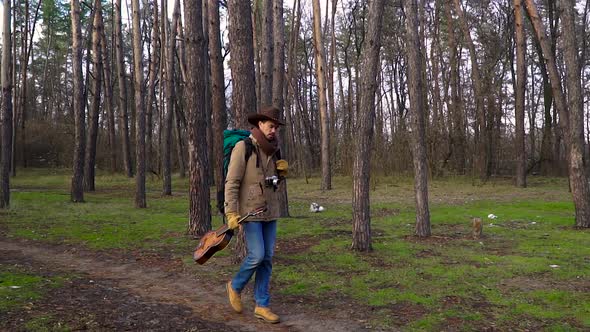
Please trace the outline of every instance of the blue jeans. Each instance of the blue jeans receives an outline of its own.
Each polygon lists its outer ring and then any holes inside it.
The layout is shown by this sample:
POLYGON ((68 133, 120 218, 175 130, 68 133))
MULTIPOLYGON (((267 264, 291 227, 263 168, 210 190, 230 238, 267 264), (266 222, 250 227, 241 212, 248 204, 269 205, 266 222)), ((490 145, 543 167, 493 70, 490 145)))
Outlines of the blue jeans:
POLYGON ((256 272, 254 290, 254 296, 257 307, 268 307, 270 300, 269 288, 272 271, 272 260, 276 237, 276 219, 275 221, 265 222, 252 221, 242 224, 244 231, 247 248, 247 255, 245 259, 242 263, 239 270, 232 280, 232 288, 238 292, 242 291, 254 273, 256 272))

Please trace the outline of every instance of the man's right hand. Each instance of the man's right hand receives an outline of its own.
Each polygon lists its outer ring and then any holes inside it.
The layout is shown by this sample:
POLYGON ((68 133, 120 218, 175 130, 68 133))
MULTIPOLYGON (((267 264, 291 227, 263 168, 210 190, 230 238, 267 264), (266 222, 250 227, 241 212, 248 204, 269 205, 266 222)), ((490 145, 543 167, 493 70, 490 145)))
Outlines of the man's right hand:
POLYGON ((239 227, 239 223, 238 222, 240 218, 240 216, 238 213, 234 212, 227 212, 226 215, 226 217, 228 228, 232 230, 237 228, 239 227))

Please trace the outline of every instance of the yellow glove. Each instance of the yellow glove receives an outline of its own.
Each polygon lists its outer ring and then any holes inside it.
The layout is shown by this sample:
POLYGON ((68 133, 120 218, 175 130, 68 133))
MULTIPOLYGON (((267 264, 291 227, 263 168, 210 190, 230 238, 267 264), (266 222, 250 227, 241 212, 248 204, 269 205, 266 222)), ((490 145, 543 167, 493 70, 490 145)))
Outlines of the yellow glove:
POLYGON ((286 160, 282 159, 276 161, 276 168, 279 176, 286 177, 288 173, 288 163, 286 160))
POLYGON ((229 229, 235 229, 239 227, 239 223, 238 222, 240 218, 239 214, 235 212, 227 212, 226 215, 227 224, 229 229))

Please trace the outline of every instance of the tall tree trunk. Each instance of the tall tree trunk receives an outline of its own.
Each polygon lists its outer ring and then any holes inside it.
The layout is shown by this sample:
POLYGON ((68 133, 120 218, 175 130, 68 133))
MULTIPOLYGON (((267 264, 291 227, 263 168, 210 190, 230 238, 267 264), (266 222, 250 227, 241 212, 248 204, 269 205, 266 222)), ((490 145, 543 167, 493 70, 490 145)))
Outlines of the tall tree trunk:
POLYGON ((12 134, 13 128, 12 115, 12 81, 10 75, 10 68, 12 63, 11 52, 6 50, 11 50, 11 6, 10 1, 4 1, 4 7, 2 21, 3 21, 2 44, 2 58, 0 80, 2 87, 2 97, 0 109, 0 117, 2 141, 0 161, 0 209, 7 209, 10 204, 10 175, 12 156, 12 134))
POLYGON ((154 115, 157 111, 155 106, 156 100, 156 81, 160 63, 158 53, 159 48, 158 41, 160 36, 159 25, 159 9, 157 0, 152 2, 153 10, 151 32, 151 50, 149 58, 149 70, 146 101, 146 170, 151 173, 155 173, 154 161, 155 161, 153 149, 153 130, 154 126, 153 121, 154 115))
POLYGON ((406 15, 406 26, 407 30, 406 35, 406 57, 408 64, 408 83, 411 109, 410 111, 412 131, 412 149, 415 178, 414 186, 416 201, 416 219, 415 234, 420 237, 427 237, 431 235, 431 230, 428 197, 428 168, 426 152, 425 135, 425 117, 426 109, 425 104, 426 98, 423 87, 425 83, 423 80, 425 68, 423 68, 423 48, 418 31, 418 19, 417 0, 404 0, 403 2, 406 15))
POLYGON ((165 117, 163 141, 162 145, 163 185, 163 195, 172 195, 171 164, 172 132, 174 109, 174 102, 173 97, 175 94, 174 90, 175 46, 176 33, 179 15, 179 0, 176 0, 173 13, 173 21, 171 27, 167 22, 165 25, 165 32, 166 53, 165 62, 166 68, 165 72, 166 94, 166 100, 165 107, 161 108, 165 111, 165 117))
POLYGON ((285 120, 287 124, 283 138, 286 144, 284 144, 285 150, 284 152, 287 157, 294 154, 295 150, 295 146, 293 129, 295 126, 295 122, 291 114, 292 100, 297 104, 298 98, 295 91, 297 84, 296 56, 295 52, 299 35, 301 7, 300 1, 294 0, 293 9, 293 14, 291 18, 291 28, 289 40, 289 46, 287 56, 287 61, 288 65, 285 89, 284 107, 285 120))
POLYGON ((441 2, 437 0, 435 4, 434 23, 432 29, 433 41, 430 46, 430 61, 432 69, 432 80, 431 85, 433 96, 431 135, 428 141, 429 146, 428 149, 431 162, 430 165, 430 170, 434 176, 439 176, 441 171, 439 161, 444 158, 442 154, 444 150, 444 115, 442 114, 443 108, 443 98, 441 95, 440 78, 441 68, 439 61, 440 29, 440 12, 441 2))
MULTIPOLYGON (((229 36, 231 52, 231 65, 230 63, 232 82, 232 105, 235 127, 238 128, 249 128, 250 126, 247 120, 248 113, 255 112, 257 103, 255 87, 254 59, 251 6, 249 1, 233 0, 228 0, 229 29, 229 36)), ((236 263, 240 262, 246 256, 246 249, 243 231, 241 229, 234 244, 235 252, 233 262, 236 263)))
POLYGON ((261 14, 259 14, 261 10, 260 7, 260 1, 253 1, 252 5, 253 5, 251 17, 252 28, 253 34, 253 47, 255 67, 255 87, 257 99, 255 100, 257 101, 256 108, 261 110, 261 85, 262 79, 261 56, 260 43, 261 36, 258 35, 259 33, 260 18, 261 14))
POLYGON ((220 24, 219 1, 215 0, 206 0, 210 2, 208 7, 209 29, 209 49, 211 69, 212 116, 213 128, 214 166, 217 195, 218 209, 221 213, 223 207, 218 204, 223 200, 224 190, 223 167, 223 132, 227 126, 227 121, 225 97, 225 87, 220 24))
POLYGON ((273 1, 276 7, 276 0, 262 0, 262 12, 261 19, 262 17, 261 31, 262 31, 260 44, 261 46, 261 67, 260 84, 261 88, 260 95, 260 105, 264 107, 272 104, 273 100, 273 61, 274 55, 273 30, 273 1))
POLYGON ((448 44, 450 55, 449 64, 450 88, 451 98, 448 106, 450 115, 452 119, 450 133, 450 152, 455 170, 459 174, 465 174, 466 158, 465 154, 466 146, 466 142, 464 124, 464 115, 462 110, 458 91, 459 87, 458 58, 457 44, 454 20, 452 14, 452 0, 447 0, 450 2, 445 6, 448 32, 448 44))
POLYGON ((71 202, 84 202, 83 187, 84 162, 85 150, 85 104, 83 98, 82 55, 82 39, 80 21, 80 5, 79 0, 71 0, 72 41, 73 100, 73 104, 75 124, 74 159, 73 162, 73 174, 71 184, 71 202))
MULTIPOLYGON (((11 73, 13 90, 11 97, 12 116, 11 159, 9 162, 12 174, 16 175, 16 148, 18 131, 19 109, 18 97, 19 87, 19 81, 17 69, 17 22, 19 18, 17 15, 20 11, 16 0, 12 0, 12 8, 14 16, 12 19, 12 36, 13 40, 11 44, 12 59, 11 64, 11 73)), ((11 0, 4 0, 7 1, 11 1, 11 0)))
MULTIPOLYGON (((182 120, 181 117, 184 117, 183 111, 181 109, 181 103, 177 102, 175 104, 176 135, 177 137, 177 151, 179 166, 179 178, 186 178, 186 161, 185 152, 186 150, 184 142, 186 138, 185 134, 186 130, 183 130, 183 127, 186 128, 186 119, 182 120)), ((176 91, 179 95, 183 95, 184 91, 179 84, 176 91)))
MULTIPOLYGON (((273 21, 273 36, 274 44, 272 86, 272 104, 285 114, 283 94, 284 92, 285 65, 284 58, 285 41, 284 30, 283 5, 283 0, 274 0, 272 9, 273 21)), ((287 181, 284 185, 279 187, 279 217, 289 217, 287 181)), ((281 140, 281 146, 282 158, 288 159, 285 147, 286 145, 284 140, 281 140)))
POLYGON ((102 18, 102 9, 100 0, 95 0, 94 9, 92 35, 92 56, 93 70, 92 75, 94 78, 92 86, 92 98, 89 116, 88 132, 86 145, 84 177, 84 187, 85 191, 95 191, 95 177, 96 155, 99 119, 101 96, 103 66, 102 59, 102 48, 100 40, 100 36, 103 31, 102 18))
POLYGON ((272 98, 272 105, 283 111, 284 106, 284 92, 285 70, 285 36, 283 10, 283 0, 274 0, 272 10, 273 18, 273 30, 272 28, 274 45, 273 53, 272 98))
MULTIPOLYGON (((328 82, 327 86, 328 94, 328 105, 330 120, 330 133, 334 136, 336 132, 336 124, 335 103, 334 80, 334 66, 336 54, 336 42, 335 22, 338 0, 332 0, 331 16, 330 39, 330 54, 328 62, 328 76, 327 78, 328 82)), ((333 149, 333 157, 336 154, 335 149, 333 149)), ((326 11, 326 13, 326 19, 328 16, 326 11)))
POLYGON ((112 87, 111 64, 103 22, 100 22, 104 29, 101 29, 100 34, 101 44, 103 60, 104 104, 107 121, 108 138, 110 154, 110 168, 112 173, 117 172, 117 153, 116 134, 115 123, 114 104, 112 87))
POLYGON ((524 118, 525 114, 525 97, 526 75, 526 70, 525 55, 526 49, 521 2, 521 0, 514 0, 515 30, 516 46, 517 68, 517 75, 515 87, 515 95, 516 93, 515 104, 516 132, 516 155, 517 159, 516 172, 516 187, 526 188, 526 161, 525 138, 524 118))
MULTIPOLYGON (((21 115, 20 128, 20 134, 22 162, 22 168, 28 168, 27 158, 26 125, 28 118, 28 109, 27 105, 28 97, 28 67, 34 40, 35 30, 42 1, 38 1, 36 8, 32 24, 32 28, 29 31, 29 8, 30 0, 25 0, 25 30, 22 39, 21 69, 22 85, 20 96, 20 111, 21 115)), ((16 170, 15 163, 12 163, 12 176, 16 176, 16 170)), ((12 145, 16 144, 14 140, 12 145)), ((13 161, 15 156, 13 155, 13 161)))
MULTIPOLYGON (((211 67, 209 57, 209 53, 205 51, 205 71, 206 75, 202 78, 205 80, 205 118, 207 122, 205 126, 207 133, 207 146, 209 147, 209 151, 207 151, 207 159, 210 162, 214 160, 213 153, 213 118, 211 102, 211 67)), ((207 0, 201 2, 203 7, 201 10, 203 20, 201 23, 203 27, 203 45, 207 51, 209 48, 209 5, 207 0)), ((206 173, 209 174, 210 185, 214 185, 215 179, 214 168, 210 166, 206 173)))
POLYGON ((489 157, 487 154, 487 138, 486 117, 484 105, 484 99, 485 99, 482 79, 479 66, 477 61, 475 45, 473 41, 459 0, 454 0, 455 9, 458 16, 460 25, 469 51, 471 63, 471 73, 475 98, 476 116, 476 121, 474 133, 475 135, 475 155, 474 170, 481 180, 487 180, 487 160, 489 157))
POLYGON ((247 120, 248 113, 256 113, 256 94, 254 90, 255 84, 254 57, 253 42, 251 5, 248 1, 228 0, 229 30, 229 39, 231 43, 231 62, 230 66, 231 70, 232 86, 232 105, 235 127, 247 129, 250 126, 247 120))
MULTIPOLYGON (((213 185, 215 180, 214 169, 211 164, 214 159, 213 137, 212 114, 212 108, 211 83, 210 81, 211 77, 210 58, 207 51, 205 51, 205 86, 206 125, 206 129, 208 152, 208 159, 210 162, 206 165, 208 166, 207 175, 209 173, 210 185, 213 185)), ((202 16, 203 14, 202 24, 205 50, 208 50, 209 40, 209 35, 208 0, 202 0, 202 16)))
POLYGON ((536 35, 542 48, 552 86, 553 94, 560 117, 560 123, 567 141, 569 178, 576 214, 576 227, 590 227, 590 190, 583 162, 583 139, 582 135, 583 129, 581 97, 580 77, 575 40, 575 30, 573 25, 575 16, 572 2, 563 3, 564 14, 566 17, 563 22, 565 50, 564 59, 566 63, 568 87, 569 94, 567 104, 560 82, 558 70, 546 34, 545 29, 539 16, 533 0, 525 0, 525 6, 530 18, 536 35))
POLYGON ((370 5, 368 16, 368 26, 362 51, 363 57, 361 65, 361 99, 358 125, 359 129, 355 147, 353 174, 353 196, 352 205, 353 211, 352 222, 353 226, 352 233, 352 249, 359 251, 372 251, 370 220, 370 206, 369 191, 371 167, 370 163, 373 144, 375 113, 375 94, 377 90, 377 75, 380 67, 379 56, 381 45, 381 35, 383 16, 384 0, 373 0, 370 5))
POLYGON ((543 129, 543 136, 541 144, 540 159, 540 174, 545 175, 556 174, 556 169, 555 165, 556 157, 554 154, 553 143, 554 138, 553 121, 552 113, 553 97, 551 85, 544 60, 543 52, 539 43, 535 38, 534 42, 537 52, 539 60, 539 68, 541 72, 543 87, 544 118, 543 129))
POLYGON ((125 67, 123 51, 122 23, 121 16, 121 0, 115 0, 114 22, 115 36, 115 43, 118 87, 119 93, 117 100, 118 102, 118 114, 120 121, 120 127, 122 131, 122 147, 123 159, 126 176, 130 178, 133 176, 131 154, 131 149, 129 127, 129 119, 127 105, 127 92, 125 74, 125 67))
POLYGON ((563 17, 564 47, 564 60, 566 68, 567 97, 567 107, 569 111, 569 132, 566 132, 569 145, 569 177, 575 208, 575 226, 582 228, 590 228, 590 186, 587 171, 584 165, 584 111, 579 61, 578 56, 578 44, 577 44, 575 0, 562 0, 560 3, 563 17))
MULTIPOLYGON (((85 38, 82 40, 86 41, 85 66, 83 71, 84 77, 84 90, 83 99, 85 103, 87 116, 87 132, 92 124, 91 117, 91 100, 88 96, 92 87, 90 83, 90 79, 92 76, 91 72, 92 56, 92 35, 94 28, 94 19, 96 11, 93 5, 90 8, 89 20, 88 18, 87 23, 87 27, 85 30, 85 38)), ((88 137, 88 131, 86 136, 88 137)))
POLYGON ((135 88, 136 129, 136 181, 135 204, 136 208, 147 208, 146 195, 145 159, 145 125, 146 119, 142 89, 143 85, 143 55, 141 38, 140 19, 140 13, 139 0, 132 0, 132 6, 133 48, 135 88))
POLYGON ((321 20, 321 12, 319 0, 312 0, 313 8, 313 29, 316 66, 316 77, 318 85, 320 119, 321 137, 321 190, 332 190, 331 179, 330 150, 330 140, 329 125, 330 121, 328 117, 326 90, 326 74, 325 53, 322 39, 321 20))
POLYGON ((205 81, 201 79, 206 75, 205 68, 205 50, 202 20, 202 0, 184 1, 185 27, 186 31, 185 40, 187 55, 186 64, 188 68, 185 95, 188 110, 189 152, 189 218, 188 233, 194 235, 202 235, 211 229, 211 217, 208 175, 208 150, 205 126, 206 122, 206 111, 204 106, 205 98, 205 81))
POLYGON ((160 85, 158 91, 158 95, 156 98, 156 104, 158 104, 158 119, 157 142, 156 144, 158 153, 156 160, 158 160, 158 174, 163 174, 164 170, 164 158, 163 153, 164 149, 163 141, 166 131, 166 90, 167 86, 166 81, 166 72, 167 68, 166 64, 167 50, 166 33, 168 25, 168 10, 167 8, 168 0, 160 0, 160 19, 159 36, 160 44, 159 53, 160 65, 158 74, 160 85))

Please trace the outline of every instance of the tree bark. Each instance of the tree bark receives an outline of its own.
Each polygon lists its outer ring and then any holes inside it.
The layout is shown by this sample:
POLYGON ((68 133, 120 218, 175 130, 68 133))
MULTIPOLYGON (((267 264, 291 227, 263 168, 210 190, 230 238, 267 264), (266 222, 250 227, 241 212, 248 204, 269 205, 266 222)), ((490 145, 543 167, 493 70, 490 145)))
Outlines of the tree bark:
POLYGON ((11 6, 10 1, 4 1, 4 7, 2 21, 3 21, 2 44, 2 58, 0 80, 2 87, 2 97, 0 109, 0 117, 2 141, 0 161, 0 209, 8 209, 10 202, 10 176, 12 156, 12 135, 13 127, 12 100, 12 81, 10 75, 10 68, 13 60, 10 53, 11 45, 11 6))
POLYGON ((578 51, 577 36, 575 25, 576 19, 575 0, 562 0, 560 3, 562 11, 563 19, 564 62, 566 67, 567 101, 567 105, 569 112, 569 132, 566 133, 569 144, 569 176, 571 189, 575 207, 575 226, 582 228, 590 228, 590 188, 587 171, 584 165, 584 111, 578 51))
POLYGON ((544 60, 543 52, 539 43, 535 38, 534 42, 537 52, 539 60, 539 70, 540 68, 543 84, 544 121, 543 124, 543 136, 541 144, 540 159, 540 175, 552 175, 557 173, 555 164, 556 158, 554 154, 553 144, 554 136, 553 123, 554 123, 551 111, 553 103, 553 97, 551 85, 544 60))
POLYGON ((568 90, 569 94, 567 104, 560 82, 560 78, 554 57, 546 36, 545 29, 539 16, 533 0, 525 0, 525 6, 531 20, 536 36, 542 48, 550 79, 557 109, 559 113, 562 130, 567 140, 569 178, 575 209, 575 226, 586 228, 590 226, 590 190, 586 173, 583 163, 583 131, 580 78, 579 68, 577 60, 577 48, 575 42, 573 2, 563 2, 564 15, 563 26, 565 36, 564 43, 565 52, 564 57, 566 65, 568 90))
POLYGON ((72 41, 73 100, 73 104, 75 123, 74 158, 73 163, 73 174, 71 184, 71 202, 84 202, 83 187, 83 183, 85 147, 85 104, 83 98, 82 55, 82 40, 80 21, 80 5, 79 0, 71 0, 72 41))
POLYGON ((155 173, 156 171, 154 166, 153 137, 153 118, 158 109, 155 107, 156 99, 156 83, 160 62, 158 58, 158 51, 162 44, 158 45, 160 35, 159 26, 159 9, 157 1, 153 1, 153 10, 151 32, 151 50, 149 58, 149 70, 146 101, 146 171, 155 173))
POLYGON ((320 117, 321 139, 321 190, 332 190, 331 179, 330 150, 330 140, 329 125, 330 121, 328 115, 326 89, 326 74, 325 53, 322 39, 321 20, 321 12, 319 0, 312 0, 313 8, 313 30, 316 65, 316 77, 318 86, 319 104, 320 117))
MULTIPOLYGON (((336 120, 335 105, 334 78, 334 66, 336 54, 336 45, 337 41, 336 36, 335 25, 337 6, 338 0, 332 0, 331 15, 330 40, 330 53, 328 63, 327 89, 328 93, 328 105, 330 120, 330 131, 331 135, 335 137, 336 126, 337 118, 336 120)), ((326 19, 328 16, 326 11, 326 13, 326 19)), ((333 151, 333 155, 335 155, 335 151, 333 151)))
POLYGON ((274 46, 273 51, 272 100, 273 105, 282 111, 284 107, 284 92, 285 70, 285 36, 283 10, 283 0, 275 0, 273 3, 273 8, 272 12, 273 16, 273 36, 274 46))
MULTIPOLYGON (((214 160, 213 151, 213 137, 212 116, 211 85, 210 81, 211 77, 210 60, 207 52, 205 51, 205 68, 204 68, 206 75, 204 76, 205 82, 205 99, 206 129, 208 152, 208 160, 210 161, 214 160)), ((208 30, 209 26, 208 11, 208 1, 206 0, 202 2, 202 24, 204 40, 204 46, 206 51, 208 48, 209 40, 208 36, 209 36, 208 30)), ((214 179, 214 168, 208 163, 208 168, 207 173, 209 174, 210 184, 213 185, 214 179)))
POLYGON ((460 0, 454 0, 454 6, 460 23, 470 56, 471 64, 471 73, 475 98, 476 116, 476 120, 474 133, 475 137, 475 161, 473 166, 475 172, 482 181, 486 181, 488 176, 487 167, 487 160, 489 157, 487 154, 487 141, 486 114, 484 104, 485 99, 482 79, 476 55, 476 50, 462 9, 460 4, 460 0))
MULTIPOLYGON (((218 203, 224 195, 223 162, 223 132, 227 126, 227 120, 225 98, 225 86, 220 27, 220 22, 219 1, 215 0, 206 0, 210 2, 208 7, 209 25, 209 49, 211 68, 212 117, 213 127, 213 136, 215 181, 216 185, 218 203)), ((218 205, 220 212, 223 207, 218 205)))
POLYGON ((262 0, 262 27, 261 25, 262 31, 260 44, 261 46, 261 67, 260 84, 261 88, 260 95, 260 104, 262 107, 270 105, 273 103, 273 61, 274 57, 273 28, 273 1, 276 7, 276 0, 262 0))
POLYGON ((205 50, 202 20, 202 0, 184 1, 185 27, 185 43, 187 55, 186 64, 188 69, 185 93, 188 112, 189 152, 189 216, 188 233, 194 235, 202 235, 211 229, 211 218, 208 173, 208 150, 205 126, 206 122, 206 111, 204 106, 205 98, 205 82, 202 78, 205 74, 205 50))
POLYGON ((112 88, 111 63, 109 54, 109 50, 107 45, 107 41, 104 29, 104 23, 100 35, 103 60, 103 77, 104 99, 104 104, 107 121, 108 138, 110 154, 110 167, 112 174, 117 171, 117 152, 116 136, 113 92, 112 88))
POLYGON ((429 147, 429 152, 431 163, 430 170, 434 176, 440 176, 441 171, 440 166, 440 161, 444 158, 443 153, 449 147, 445 147, 445 143, 443 105, 444 100, 441 94, 441 78, 445 77, 444 72, 441 76, 441 65, 439 62, 440 37, 441 33, 440 28, 440 20, 441 1, 436 0, 435 4, 434 23, 432 29, 433 40, 430 46, 430 61, 432 69, 432 78, 431 86, 433 95, 432 116, 431 135, 428 141, 429 147))
POLYGON ((229 30, 229 36, 231 51, 231 63, 230 63, 232 82, 232 105, 235 127, 247 129, 250 128, 247 118, 248 114, 256 112, 255 74, 254 67, 254 58, 251 9, 249 1, 232 0, 228 0, 229 30))
MULTIPOLYGON (((185 136, 186 128, 186 119, 180 119, 185 117, 181 108, 181 104, 177 101, 175 104, 176 133, 177 139, 177 151, 179 166, 179 178, 186 178, 186 159, 185 155, 187 150, 186 150, 185 146, 186 134, 185 136), (182 129, 185 128, 185 130, 182 129)), ((180 95, 184 95, 184 90, 180 88, 180 84, 178 84, 176 92, 180 95)))
POLYGON ((252 27, 253 47, 255 67, 255 87, 257 99, 256 100, 257 104, 256 105, 257 109, 261 109, 261 86, 262 82, 261 53, 261 45, 259 33, 260 27, 259 27, 261 19, 260 8, 261 1, 253 1, 252 6, 252 12, 251 17, 252 27))
POLYGON ((123 159, 126 176, 129 178, 133 177, 129 128, 129 119, 127 105, 127 92, 125 74, 125 66, 123 52, 122 24, 121 15, 121 0, 115 0, 114 22, 115 36, 115 43, 117 71, 117 75, 119 95, 117 99, 118 103, 118 114, 120 122, 120 126, 122 131, 122 147, 123 159))
POLYGON ((352 249, 359 251, 372 251, 370 220, 370 207, 369 190, 371 167, 370 163, 373 144, 375 113, 375 94, 377 90, 377 75, 380 67, 379 56, 381 45, 381 35, 383 16, 384 0, 373 0, 370 5, 368 16, 368 27, 362 52, 363 56, 361 67, 361 99, 358 125, 359 129, 358 136, 356 140, 353 173, 353 198, 352 202, 353 214, 352 222, 353 226, 352 235, 352 249))
POLYGON ((145 157, 145 134, 146 130, 145 126, 146 118, 142 89, 143 85, 143 55, 141 38, 140 19, 140 13, 139 0, 132 0, 132 7, 133 47, 135 90, 136 126, 136 181, 135 204, 136 208, 147 208, 146 195, 145 157))
MULTIPOLYGON (((283 0, 274 0, 272 10, 273 20, 273 38, 274 42, 273 59, 272 104, 284 113, 283 117, 287 113, 284 109, 284 98, 285 60, 284 62, 285 50, 284 22, 283 13, 283 0)), ((287 181, 284 185, 279 187, 279 217, 289 217, 287 181)), ((285 141, 281 139, 281 157, 288 160, 285 141)))
MULTIPOLYGON (((232 82, 232 106, 234 118, 235 128, 242 128, 246 129, 251 127, 247 120, 248 113, 255 113, 257 102, 255 87, 256 87, 254 67, 254 59, 251 6, 249 1, 235 0, 228 0, 229 30, 229 34, 231 54, 231 63, 230 63, 232 82)), ((246 246, 243 231, 240 230, 234 244, 234 256, 233 263, 240 263, 246 254, 246 246)))
POLYGON ((173 98, 175 94, 174 88, 175 48, 175 44, 176 34, 179 15, 179 0, 176 0, 173 12, 173 20, 171 26, 166 22, 165 27, 165 32, 166 52, 165 63, 166 67, 165 71, 166 97, 165 107, 161 108, 165 111, 165 116, 164 131, 162 149, 163 195, 172 195, 171 162, 172 136, 174 108, 175 104, 173 98))
MULTIPOLYGON (((29 8, 30 0, 25 0, 25 26, 21 44, 22 44, 21 57, 21 69, 22 85, 20 95, 20 112, 21 116, 20 123, 20 134, 22 162, 22 168, 28 168, 27 154, 26 127, 28 119, 28 76, 29 60, 31 57, 32 52, 36 26, 42 1, 38 2, 36 7, 31 29, 29 31, 29 8)), ((12 176, 16 176, 16 168, 15 155, 13 151, 12 176)), ((13 146, 17 144, 15 140, 12 141, 13 146)))
POLYGON ((516 187, 526 188, 526 160, 524 119, 525 115, 525 97, 526 75, 526 69, 525 56, 526 48, 522 11, 521 0, 514 0, 515 31, 517 66, 517 71, 515 87, 515 107, 516 129, 516 154, 517 158, 516 173, 516 187))
POLYGON ((84 187, 85 191, 95 191, 95 177, 96 155, 96 150, 98 134, 99 116, 100 110, 103 69, 102 56, 102 48, 100 36, 103 31, 102 18, 102 8, 100 0, 95 0, 94 9, 92 35, 92 73, 87 75, 93 76, 92 87, 92 95, 91 106, 89 116, 88 132, 86 144, 84 178, 84 187))
MULTIPOLYGON (((294 0, 293 7, 293 14, 291 20, 291 28, 289 40, 289 45, 287 55, 287 64, 288 64, 285 88, 284 109, 285 120, 287 124, 283 138, 286 143, 284 145, 285 149, 284 153, 288 157, 295 154, 294 129, 296 125, 296 117, 292 117, 291 109, 293 100, 298 106, 298 91, 295 91, 297 86, 296 49, 298 39, 300 25, 301 9, 300 1, 294 0)), ((294 164, 294 167, 297 171, 300 167, 294 164)), ((300 158, 297 159, 301 162, 300 158)))
POLYGON ((406 26, 407 30, 406 35, 406 57, 408 64, 408 82, 411 110, 410 109, 412 132, 412 149, 415 177, 414 184, 416 203, 416 219, 415 234, 419 237, 427 237, 431 235, 431 229, 428 196, 428 168, 426 152, 425 135, 425 116, 426 110, 425 103, 424 86, 425 82, 423 81, 425 68, 423 68, 423 49, 418 31, 418 19, 417 0, 403 0, 406 17, 406 26))
POLYGON ((11 144, 12 146, 10 166, 11 170, 16 174, 16 151, 18 124, 19 108, 18 100, 19 84, 17 65, 17 42, 16 38, 17 34, 17 22, 20 18, 16 15, 19 13, 17 1, 13 0, 12 7, 13 14, 12 21, 12 36, 13 40, 11 43, 12 58, 11 65, 12 87, 13 86, 11 106, 12 110, 12 131, 11 144))
POLYGON ((449 81, 451 98, 448 105, 451 118, 450 141, 450 153, 452 158, 454 169, 458 174, 465 174, 466 158, 465 154, 466 146, 466 142, 464 124, 464 116, 459 96, 459 78, 457 42, 456 37, 454 20, 452 16, 452 0, 449 0, 449 3, 445 6, 448 32, 448 45, 450 54, 449 65, 449 81))

